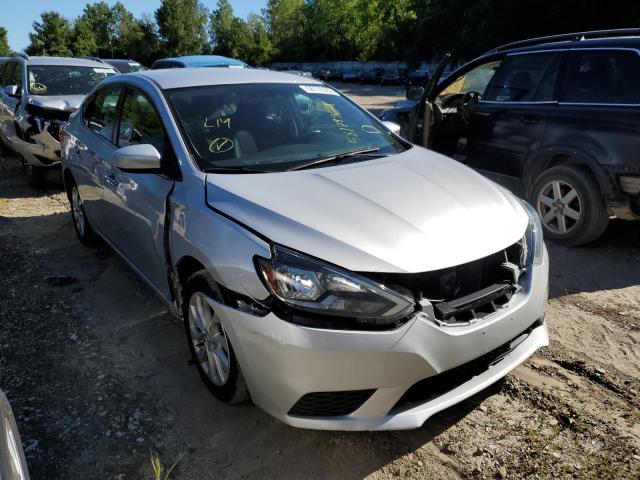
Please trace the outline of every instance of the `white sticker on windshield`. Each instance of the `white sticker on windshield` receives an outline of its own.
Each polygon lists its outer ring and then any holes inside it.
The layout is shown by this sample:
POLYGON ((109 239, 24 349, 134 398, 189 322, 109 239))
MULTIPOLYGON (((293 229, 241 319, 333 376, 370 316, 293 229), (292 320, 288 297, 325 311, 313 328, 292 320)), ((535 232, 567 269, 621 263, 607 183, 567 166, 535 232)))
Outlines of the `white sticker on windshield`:
POLYGON ((338 93, 330 88, 324 86, 312 85, 300 85, 301 89, 308 93, 315 94, 322 94, 333 95, 338 96, 338 93))
POLYGON ((105 73, 103 74, 115 73, 113 69, 105 68, 93 68, 93 71, 97 73, 105 73))

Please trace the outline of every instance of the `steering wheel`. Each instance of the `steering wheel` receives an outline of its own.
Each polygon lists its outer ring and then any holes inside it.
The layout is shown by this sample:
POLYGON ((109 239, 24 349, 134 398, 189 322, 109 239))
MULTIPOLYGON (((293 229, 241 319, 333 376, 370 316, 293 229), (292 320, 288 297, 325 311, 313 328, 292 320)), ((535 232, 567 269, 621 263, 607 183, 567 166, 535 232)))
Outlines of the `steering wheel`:
POLYGON ((459 107, 459 111, 464 122, 468 124, 470 120, 471 115, 475 109, 480 97, 479 93, 475 91, 469 91, 464 94, 459 107))

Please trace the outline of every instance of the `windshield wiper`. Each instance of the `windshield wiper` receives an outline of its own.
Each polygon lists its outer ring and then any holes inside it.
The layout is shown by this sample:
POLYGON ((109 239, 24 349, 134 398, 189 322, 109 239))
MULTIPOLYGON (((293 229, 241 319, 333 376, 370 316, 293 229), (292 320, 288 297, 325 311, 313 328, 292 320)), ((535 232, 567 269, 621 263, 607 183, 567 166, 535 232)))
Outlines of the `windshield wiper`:
POLYGON ((378 156, 383 157, 388 155, 382 154, 372 155, 380 150, 379 146, 374 148, 370 148, 346 152, 326 157, 315 159, 286 169, 286 171, 293 171, 306 169, 317 165, 344 160, 349 158, 361 156, 378 156))
POLYGON ((216 167, 212 167, 204 168, 202 172, 209 173, 273 173, 273 171, 249 167, 241 166, 229 167, 220 166, 216 167))

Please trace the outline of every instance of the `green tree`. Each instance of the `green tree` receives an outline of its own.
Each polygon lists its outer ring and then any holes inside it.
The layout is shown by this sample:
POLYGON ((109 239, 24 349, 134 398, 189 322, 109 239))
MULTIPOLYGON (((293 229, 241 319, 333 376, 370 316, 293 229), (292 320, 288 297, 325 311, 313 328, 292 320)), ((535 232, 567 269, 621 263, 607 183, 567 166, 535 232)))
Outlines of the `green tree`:
MULTIPOLYGON (((310 49, 307 48, 307 26, 305 6, 305 0, 268 0, 266 8, 263 13, 267 24, 273 47, 273 55, 278 60, 293 60, 300 61, 313 58, 309 56, 310 49)), ((318 19, 320 22, 324 19, 318 19)))
POLYGON ((0 56, 10 56, 12 52, 9 46, 7 36, 7 31, 4 27, 0 27, 0 56))
POLYGON ((57 12, 43 12, 41 15, 41 21, 33 21, 33 32, 29 34, 30 44, 27 49, 27 53, 39 55, 64 56, 68 56, 72 54, 69 45, 72 34, 72 29, 69 21, 57 12))
POLYGON ((253 65, 263 65, 270 61, 273 51, 273 47, 266 27, 264 18, 256 14, 251 14, 248 18, 246 23, 251 36, 251 40, 248 51, 244 53, 244 60, 253 65))
POLYGON ((160 7, 154 12, 162 45, 167 55, 174 56, 205 53, 208 41, 207 29, 208 11, 198 0, 162 0, 160 7))
POLYGON ((143 15, 142 18, 134 20, 134 22, 122 24, 120 37, 121 47, 124 52, 123 56, 137 60, 146 65, 149 65, 161 55, 160 46, 160 42, 157 33, 157 27, 153 18, 147 15, 143 15))
POLYGON ((106 1, 101 1, 93 4, 87 4, 84 9, 83 13, 76 22, 82 21, 82 25, 87 25, 89 30, 93 33, 97 47, 93 54, 105 58, 114 58, 124 55, 124 46, 123 31, 128 31, 133 28, 136 22, 132 13, 128 11, 122 3, 118 1, 112 8, 106 1))
POLYGON ((74 22, 70 43, 74 56, 94 56, 98 55, 98 44, 93 30, 90 24, 84 18, 80 17, 74 22))

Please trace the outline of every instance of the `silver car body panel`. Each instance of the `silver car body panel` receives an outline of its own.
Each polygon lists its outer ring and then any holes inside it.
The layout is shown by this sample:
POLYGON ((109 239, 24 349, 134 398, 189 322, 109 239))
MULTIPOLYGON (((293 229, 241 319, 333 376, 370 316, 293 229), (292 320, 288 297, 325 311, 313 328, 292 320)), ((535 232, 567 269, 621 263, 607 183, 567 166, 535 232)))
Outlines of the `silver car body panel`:
MULTIPOLYGON (((169 273, 189 257, 199 262, 222 287, 262 302, 270 295, 255 271, 253 256, 270 257, 270 242, 276 242, 349 269, 362 272, 419 272, 459 265, 502 250, 522 238, 529 220, 519 201, 508 192, 456 162, 418 147, 391 157, 305 171, 249 175, 205 174, 197 169, 163 95, 163 88, 242 82, 310 82, 298 76, 253 70, 222 70, 214 76, 202 70, 177 69, 149 71, 112 77, 101 84, 130 84, 144 91, 156 106, 178 160, 182 178, 172 181, 158 174, 117 172, 120 193, 105 186, 106 171, 99 161, 109 162, 109 144, 83 125, 79 115, 73 116, 66 132, 62 155, 63 169, 71 173, 79 187, 89 221, 177 314, 176 291, 171 288, 169 273), (118 226, 104 226, 115 218, 108 211, 119 208, 118 226), (144 237, 126 249, 123 245, 134 235, 144 237), (148 263, 158 264, 155 273, 149 273, 148 263)), ((549 341, 543 320, 548 286, 548 259, 545 251, 540 266, 528 266, 518 291, 505 307, 479 321, 463 326, 443 326, 421 312, 398 328, 382 331, 350 331, 306 327, 287 322, 272 312, 259 315, 211 300, 224 323, 255 404, 288 424, 308 428, 357 430, 414 428, 420 426, 429 416, 475 393, 500 378, 549 341), (435 399, 400 411, 389 411, 406 390, 417 381, 459 366, 513 340, 533 325, 537 325, 488 370, 435 399), (307 393, 375 388, 375 393, 352 414, 338 417, 298 417, 287 414, 295 402, 307 393)))
POLYGON ((207 200, 209 204, 262 233, 273 241, 304 252, 354 271, 373 272, 425 272, 469 262, 503 249, 521 239, 529 219, 517 200, 477 173, 457 162, 417 146, 404 152, 387 158, 319 169, 259 175, 209 175, 207 179, 207 200), (270 195, 264 195, 264 184, 270 185, 270 195))

